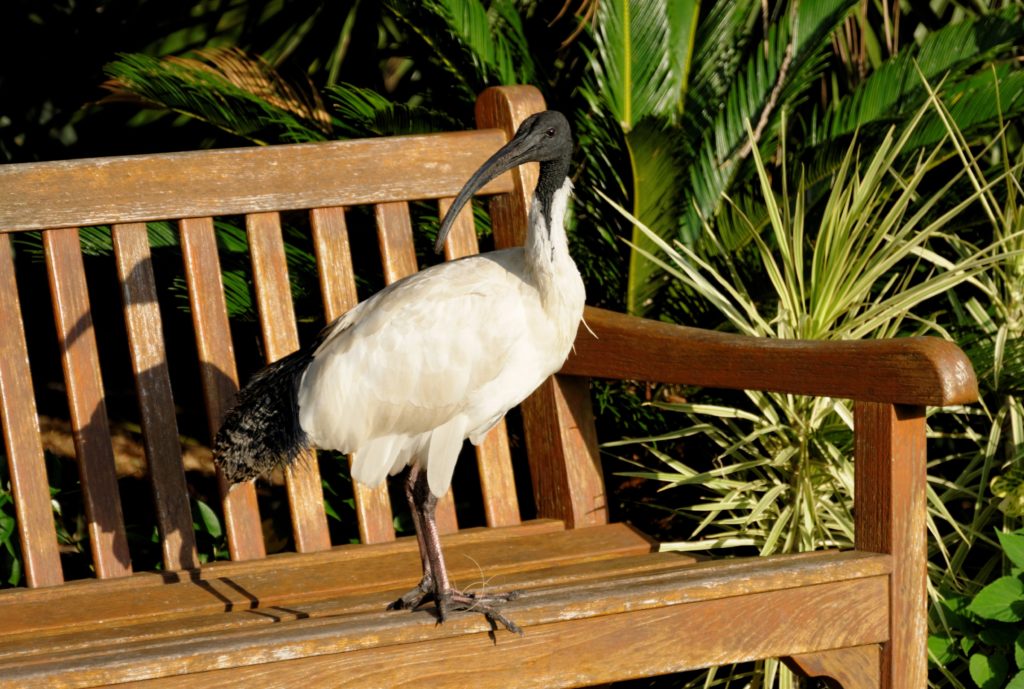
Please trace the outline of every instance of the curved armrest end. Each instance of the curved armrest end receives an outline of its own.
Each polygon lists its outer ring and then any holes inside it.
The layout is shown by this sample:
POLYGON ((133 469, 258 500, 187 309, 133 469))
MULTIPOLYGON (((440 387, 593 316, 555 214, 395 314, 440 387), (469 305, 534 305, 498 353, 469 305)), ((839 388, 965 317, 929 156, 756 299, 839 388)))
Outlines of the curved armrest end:
POLYGON ((933 337, 920 337, 856 341, 819 341, 758 338, 680 326, 588 307, 573 350, 561 373, 606 378, 643 380, 721 388, 760 390, 902 404, 942 406, 970 403, 978 399, 977 381, 970 361, 956 344, 933 337))

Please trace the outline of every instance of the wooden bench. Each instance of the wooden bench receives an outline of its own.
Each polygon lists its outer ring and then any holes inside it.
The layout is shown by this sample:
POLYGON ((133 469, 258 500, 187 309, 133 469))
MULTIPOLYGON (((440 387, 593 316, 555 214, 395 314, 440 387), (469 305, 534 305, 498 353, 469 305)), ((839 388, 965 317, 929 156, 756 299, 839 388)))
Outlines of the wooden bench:
MULTIPOLYGON (((331 544, 318 463, 306 462, 285 475, 295 552, 267 555, 254 486, 220 492, 231 561, 199 563, 172 391, 182 385, 167 353, 182 337, 165 341, 146 222, 175 220, 198 360, 195 365, 212 435, 238 387, 235 353, 256 345, 232 340, 213 218, 244 215, 263 350, 271 361, 299 346, 280 212, 302 211, 316 255, 325 321, 356 304, 357 292, 346 221, 355 206, 371 205, 386 283, 417 270, 409 201, 435 200, 441 212, 476 167, 509 138, 520 120, 545 106, 534 88, 489 89, 478 99, 476 131, 331 143, 1 166, 0 176, 0 384, 3 430, 27 587, 0 591, 0 687, 190 686, 569 687, 777 656, 807 676, 832 676, 846 687, 924 688, 926 671, 925 407, 974 401, 976 384, 968 361, 956 346, 931 338, 860 342, 762 341, 589 310, 566 368, 521 406, 536 519, 522 521, 506 425, 500 424, 477 451, 484 527, 460 530, 450 494, 439 509, 454 581, 527 591, 508 611, 527 634, 492 633, 481 615, 460 615, 438 627, 430 611, 387 612, 384 606, 419 580, 415 538, 396 539, 389 492, 353 488, 361 544, 331 544), (662 551, 628 525, 609 523, 588 387, 588 377, 655 381, 855 399, 856 550, 714 562, 662 551), (26 346, 17 280, 33 279, 31 262, 15 274, 11 237, 26 230, 42 230, 43 261, 35 264, 49 282, 87 523, 93 577, 64 581, 32 379, 40 365, 26 346), (113 460, 108 408, 98 355, 118 333, 93 332, 108 304, 90 305, 79 228, 110 223, 116 270, 162 555, 160 571, 133 571, 113 460)), ((519 243, 537 171, 527 166, 488 185, 495 245, 519 243)), ((478 250, 470 215, 465 211, 445 250, 448 259, 478 250)))

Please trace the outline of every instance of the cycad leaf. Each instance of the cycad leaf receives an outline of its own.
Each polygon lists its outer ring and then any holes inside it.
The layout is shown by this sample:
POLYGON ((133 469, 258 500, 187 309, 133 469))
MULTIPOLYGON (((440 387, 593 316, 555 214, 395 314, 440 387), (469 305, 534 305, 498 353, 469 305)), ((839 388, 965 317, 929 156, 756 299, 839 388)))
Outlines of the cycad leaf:
POLYGON ((248 55, 237 49, 199 51, 190 57, 169 56, 161 59, 139 54, 123 55, 105 68, 111 79, 104 85, 111 93, 107 101, 134 98, 205 121, 235 135, 260 143, 275 141, 299 142, 323 140, 330 131, 330 119, 314 90, 301 88, 282 79, 270 65, 257 57, 248 55))
MULTIPOLYGON (((944 84, 940 96, 958 130, 966 136, 973 137, 982 131, 998 128, 1003 120, 1019 116, 1024 110, 1024 73, 1004 64, 979 72, 952 84, 944 84)), ((924 147, 930 147, 947 135, 947 128, 933 110, 907 142, 905 151, 909 152, 924 147)))
POLYGON ((736 0, 731 2, 715 2, 701 22, 695 34, 693 52, 693 71, 690 77, 688 96, 691 106, 687 110, 687 120, 701 123, 697 131, 711 125, 715 112, 733 83, 737 72, 742 64, 748 47, 753 39, 753 33, 761 8, 761 0, 736 0))
MULTIPOLYGON (((670 144, 672 134, 661 120, 649 118, 639 123, 626 137, 633 170, 633 215, 660 237, 671 237, 676 233, 678 213, 678 198, 683 177, 677 154, 670 144)), ((648 256, 660 254, 660 250, 650 236, 638 226, 634 226, 632 235, 627 293, 627 310, 632 313, 642 313, 649 307, 647 290, 643 289, 661 269, 648 256)))
POLYGON ((337 109, 339 119, 337 126, 346 134, 353 137, 401 135, 459 129, 459 123, 445 113, 424 107, 394 102, 376 91, 342 83, 328 88, 328 94, 337 109))
MULTIPOLYGON (((700 233, 704 221, 713 219, 723 207, 725 197, 737 178, 740 170, 747 161, 741 149, 750 142, 746 127, 748 121, 760 138, 755 144, 765 147, 778 133, 779 113, 796 102, 821 72, 829 36, 856 3, 852 0, 828 0, 800 3, 795 13, 770 26, 763 44, 753 46, 734 79, 710 126, 701 126, 699 109, 687 108, 684 129, 704 130, 705 134, 694 152, 689 167, 688 203, 677 231, 684 242, 693 242, 700 233)), ((648 303, 661 284, 656 279, 636 286, 638 304, 648 303)), ((662 235, 671 240, 673 235, 662 235)))
POLYGON ((531 83, 535 68, 516 5, 510 0, 494 0, 488 9, 480 0, 431 0, 423 6, 442 18, 458 41, 471 55, 481 83, 491 83, 496 80, 502 84, 531 83))
POLYGON ((905 115, 916 110, 928 96, 916 69, 930 82, 934 83, 945 77, 948 84, 958 80, 959 75, 999 53, 1024 41, 1024 10, 1018 5, 1002 12, 960 22, 929 33, 919 46, 912 44, 887 61, 860 84, 853 93, 831 104, 816 135, 819 142, 830 141, 871 124, 887 124, 903 120, 905 115))
MULTIPOLYGON (((699 11, 699 1, 675 2, 671 1, 601 0, 592 31, 596 49, 590 54, 591 74, 583 90, 592 107, 611 114, 624 133, 632 171, 632 214, 661 236, 672 236, 675 231, 679 200, 684 178, 678 153, 678 132, 675 128, 682 114, 699 11)), ((646 257, 657 248, 642 231, 634 226, 626 294, 627 310, 636 313, 644 308, 640 286, 647 282, 658 268, 646 257)))
POLYGON ((595 49, 590 56, 593 82, 586 87, 590 102, 598 102, 612 113, 624 131, 628 132, 646 117, 657 116, 674 120, 680 112, 688 78, 699 3, 695 0, 675 1, 603 0, 598 6, 593 29, 595 49))

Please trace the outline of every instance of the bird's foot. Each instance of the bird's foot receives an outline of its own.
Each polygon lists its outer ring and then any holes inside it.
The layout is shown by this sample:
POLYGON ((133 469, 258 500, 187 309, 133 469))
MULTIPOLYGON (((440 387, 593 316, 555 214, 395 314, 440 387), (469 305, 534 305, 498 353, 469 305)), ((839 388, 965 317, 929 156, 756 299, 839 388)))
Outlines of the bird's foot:
POLYGON ((424 575, 419 584, 408 592, 387 606, 387 610, 411 610, 417 608, 428 600, 434 598, 434 591, 435 585, 432 576, 428 575, 424 575))
POLYGON ((437 601, 439 622, 444 622, 450 612, 462 611, 482 613, 493 626, 501 625, 511 632, 523 636, 524 632, 519 626, 497 609, 497 607, 520 597, 521 591, 512 591, 505 593, 486 594, 466 593, 454 589, 441 594, 437 601))

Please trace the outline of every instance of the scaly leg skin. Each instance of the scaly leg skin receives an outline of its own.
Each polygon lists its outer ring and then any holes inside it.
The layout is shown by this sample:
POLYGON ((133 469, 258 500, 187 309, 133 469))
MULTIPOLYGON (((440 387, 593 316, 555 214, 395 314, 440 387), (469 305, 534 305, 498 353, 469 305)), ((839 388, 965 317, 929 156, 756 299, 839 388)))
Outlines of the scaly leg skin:
POLYGON ((443 623, 451 612, 465 611, 482 613, 495 628, 499 624, 512 632, 523 635, 522 629, 496 608, 501 605, 517 598, 522 594, 518 591, 491 594, 462 593, 451 586, 445 565, 435 518, 437 498, 430 492, 425 472, 421 472, 414 463, 406 483, 406 491, 412 510, 423 562, 424 576, 419 585, 392 605, 395 609, 412 608, 421 604, 428 598, 433 598, 437 606, 439 623, 443 623))
POLYGON ((432 597, 435 585, 430 562, 426 555, 421 515, 417 504, 415 491, 417 480, 420 474, 420 467, 418 463, 414 463, 408 469, 405 482, 404 491, 410 510, 419 548, 423 575, 417 586, 387 606, 387 610, 415 609, 432 597))

